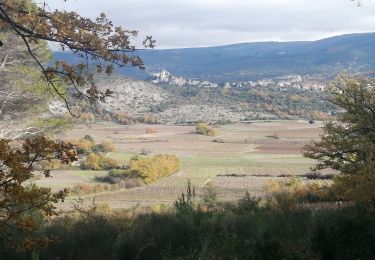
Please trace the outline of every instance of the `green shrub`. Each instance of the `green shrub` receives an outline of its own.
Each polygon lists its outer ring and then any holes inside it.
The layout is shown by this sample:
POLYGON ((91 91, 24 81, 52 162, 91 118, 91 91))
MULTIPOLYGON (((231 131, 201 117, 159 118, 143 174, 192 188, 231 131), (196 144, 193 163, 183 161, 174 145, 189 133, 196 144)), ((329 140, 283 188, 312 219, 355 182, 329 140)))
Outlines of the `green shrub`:
POLYGON ((174 202, 174 206, 177 214, 179 216, 187 216, 194 211, 195 205, 194 201, 196 196, 195 189, 191 184, 190 180, 189 179, 187 186, 186 192, 182 192, 180 197, 174 202))
POLYGON ((247 190, 245 194, 238 202, 238 208, 240 211, 249 212, 250 212, 259 208, 260 203, 261 199, 256 197, 251 197, 248 191, 247 190))
POLYGON ((373 246, 375 243, 375 215, 373 211, 360 207, 350 207, 332 210, 321 211, 314 226, 314 231, 312 237, 312 251, 316 252, 318 259, 374 259, 375 251, 375 247, 373 246))
MULTIPOLYGON (((190 188, 185 197, 177 202, 180 211, 164 210, 160 213, 151 213, 135 214, 136 209, 111 213, 109 206, 96 206, 92 209, 51 219, 44 231, 45 237, 58 237, 58 242, 40 250, 40 259, 182 259, 373 259, 375 252, 375 212, 365 208, 351 207, 338 209, 302 210, 283 211, 257 206, 255 210, 239 210, 235 204, 222 210, 205 212, 193 206, 193 192, 190 188)), ((6 244, 6 240, 0 240, 0 259, 30 259, 31 254, 14 250, 6 244)), ((252 201, 248 195, 246 201, 252 201)))
POLYGON ((203 206, 207 208, 207 210, 210 210, 215 208, 217 203, 217 193, 214 188, 214 187, 211 182, 208 182, 205 187, 203 193, 203 206))

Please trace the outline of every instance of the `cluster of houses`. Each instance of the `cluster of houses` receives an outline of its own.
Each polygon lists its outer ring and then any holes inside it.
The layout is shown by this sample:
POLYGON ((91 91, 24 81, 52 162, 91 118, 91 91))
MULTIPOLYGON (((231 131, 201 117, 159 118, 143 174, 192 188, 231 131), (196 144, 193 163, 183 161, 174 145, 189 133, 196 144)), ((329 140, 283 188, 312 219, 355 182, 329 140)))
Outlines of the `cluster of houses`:
POLYGON ((162 70, 161 72, 153 74, 153 78, 152 82, 156 84, 165 84, 179 86, 193 86, 207 88, 216 88, 220 87, 229 88, 235 88, 250 89, 256 87, 276 87, 282 90, 286 90, 290 88, 297 88, 306 90, 317 91, 324 91, 325 87, 327 86, 323 83, 305 78, 299 75, 289 75, 278 77, 271 79, 267 78, 255 81, 235 82, 227 82, 223 84, 219 84, 207 81, 208 80, 190 79, 186 79, 182 77, 176 77, 166 70, 162 70))

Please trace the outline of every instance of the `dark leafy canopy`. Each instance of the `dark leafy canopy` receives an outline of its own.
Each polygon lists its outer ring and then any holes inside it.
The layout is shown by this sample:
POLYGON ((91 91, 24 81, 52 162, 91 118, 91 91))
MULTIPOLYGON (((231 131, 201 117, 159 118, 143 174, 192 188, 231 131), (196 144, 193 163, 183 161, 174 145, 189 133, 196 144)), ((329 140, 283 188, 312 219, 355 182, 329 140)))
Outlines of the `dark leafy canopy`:
POLYGON ((304 155, 319 161, 316 169, 331 168, 339 171, 343 173, 335 178, 333 188, 338 196, 346 200, 352 200, 366 205, 375 209, 375 88, 373 82, 365 79, 356 79, 345 77, 340 77, 332 86, 331 91, 333 96, 332 100, 337 106, 343 110, 338 122, 329 122, 324 127, 324 133, 321 137, 320 141, 314 142, 306 146, 304 155))
MULTIPOLYGON (((27 236, 33 230, 37 229, 37 224, 30 215, 30 212, 39 211, 42 215, 49 216, 55 213, 53 204, 65 198, 66 192, 51 193, 50 188, 41 188, 34 185, 28 185, 28 181, 36 175, 38 166, 44 161, 58 160, 64 163, 69 163, 77 160, 77 158, 73 145, 61 142, 57 142, 49 140, 44 137, 40 137, 33 139, 28 139, 20 144, 12 144, 7 140, 0 140, 0 240, 9 238, 9 229, 13 230, 17 230, 21 233, 25 231, 27 236)), ((26 249, 40 246, 31 241, 27 237, 16 242, 22 243, 21 248, 26 249)), ((39 172, 48 178, 50 175, 50 170, 42 170, 39 172)), ((47 242, 42 239, 37 239, 41 243, 47 242)))
POLYGON ((330 168, 338 170, 345 174, 354 174, 370 163, 375 161, 375 88, 368 80, 362 79, 353 79, 343 76, 337 79, 331 87, 332 99, 333 103, 343 110, 337 122, 329 122, 323 127, 324 132, 320 141, 316 141, 306 146, 304 155, 311 158, 320 160, 317 169, 330 168))
MULTIPOLYGON (((93 76, 89 71, 89 62, 96 65, 97 72, 111 74, 113 70, 113 65, 123 66, 135 66, 143 69, 144 65, 142 60, 138 56, 132 55, 136 48, 131 42, 131 39, 137 36, 138 32, 124 29, 121 27, 115 27, 109 19, 103 14, 94 20, 83 17, 74 12, 60 11, 50 11, 46 2, 37 5, 30 0, 0 0, 0 30, 11 30, 15 35, 19 36, 27 47, 29 52, 40 68, 49 85, 51 92, 56 94, 65 100, 68 108, 70 107, 66 100, 66 93, 62 93, 56 86, 58 82, 62 80, 74 86, 77 95, 81 98, 86 98, 93 102, 98 101, 103 101, 105 97, 111 94, 110 90, 103 92, 96 88, 93 81, 93 76), (39 43, 41 41, 47 41, 60 45, 62 50, 69 49, 86 61, 76 65, 69 64, 62 61, 58 61, 54 64, 49 66, 41 63, 40 59, 32 49, 30 45, 39 43), (88 83, 92 84, 86 93, 82 92, 81 87, 88 83)), ((145 47, 153 47, 155 42, 150 35, 142 42, 145 47)))

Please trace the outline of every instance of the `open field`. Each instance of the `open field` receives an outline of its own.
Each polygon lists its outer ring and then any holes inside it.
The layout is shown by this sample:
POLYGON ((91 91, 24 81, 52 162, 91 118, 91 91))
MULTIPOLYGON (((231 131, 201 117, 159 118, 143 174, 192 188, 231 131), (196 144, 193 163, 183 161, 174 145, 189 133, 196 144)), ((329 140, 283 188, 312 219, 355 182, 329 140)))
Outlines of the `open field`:
MULTIPOLYGON (((159 203, 172 204, 186 187, 188 180, 193 184, 198 194, 204 193, 204 188, 209 182, 213 185, 222 201, 240 198, 247 190, 254 195, 264 195, 263 186, 271 180, 281 180, 287 177, 307 174, 314 161, 304 158, 301 154, 301 147, 312 139, 317 138, 321 132, 321 122, 311 125, 305 121, 272 121, 274 122, 231 125, 222 126, 218 127, 220 134, 214 138, 195 134, 195 126, 157 125, 142 125, 126 126, 111 124, 97 124, 90 127, 80 126, 59 137, 63 139, 77 139, 89 134, 98 142, 110 140, 118 147, 118 152, 107 155, 115 159, 121 164, 127 164, 132 155, 146 151, 152 154, 165 153, 178 155, 182 162, 182 170, 168 177, 163 178, 152 184, 127 190, 123 189, 84 196, 87 201, 94 199, 98 202, 108 203, 112 207, 121 208, 139 204, 148 205, 159 203), (146 128, 156 129, 158 133, 146 134, 146 128)), ((92 185, 99 184, 95 177, 106 175, 104 171, 84 171, 71 169, 53 172, 53 178, 40 180, 36 183, 58 189, 65 187, 71 187, 80 183, 84 183, 92 185)))

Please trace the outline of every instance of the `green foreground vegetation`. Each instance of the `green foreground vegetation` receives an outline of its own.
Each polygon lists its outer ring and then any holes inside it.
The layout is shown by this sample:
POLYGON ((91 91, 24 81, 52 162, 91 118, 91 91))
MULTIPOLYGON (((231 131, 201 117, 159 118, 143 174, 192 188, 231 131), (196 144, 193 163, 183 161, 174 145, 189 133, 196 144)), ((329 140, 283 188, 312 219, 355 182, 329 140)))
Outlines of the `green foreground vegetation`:
POLYGON ((258 200, 246 196, 236 204, 223 204, 212 207, 204 206, 196 207, 187 200, 177 202, 174 209, 159 208, 157 212, 140 214, 135 211, 112 212, 106 207, 97 207, 90 210, 58 218, 44 225, 37 235, 58 239, 46 248, 30 252, 12 250, 4 240, 0 241, 0 259, 30 259, 31 254, 36 259, 108 259, 371 259, 375 253, 373 245, 375 241, 375 213, 359 206, 324 209, 303 209, 287 210, 271 204, 261 205, 258 200))

